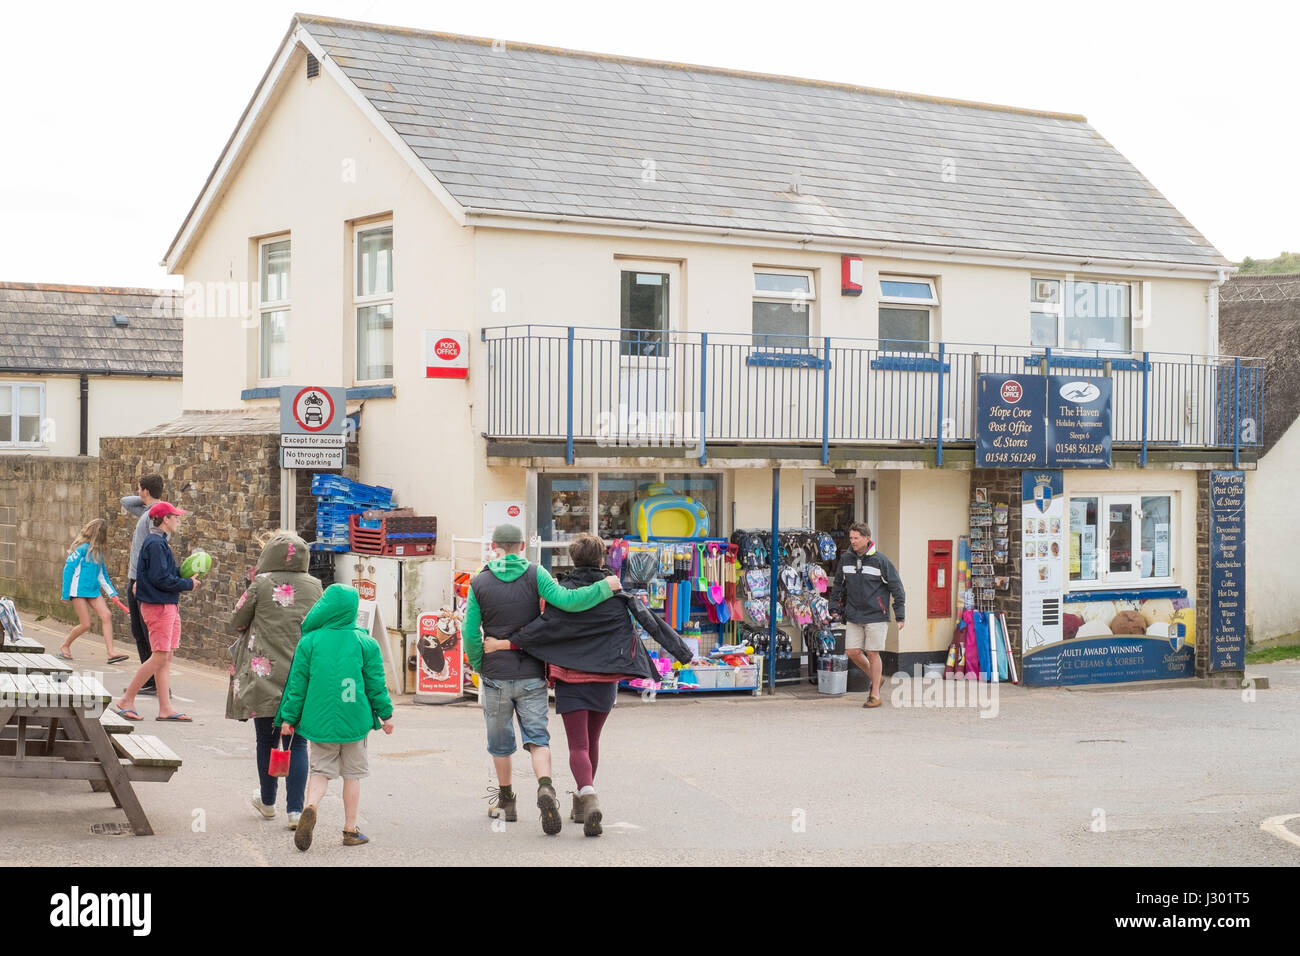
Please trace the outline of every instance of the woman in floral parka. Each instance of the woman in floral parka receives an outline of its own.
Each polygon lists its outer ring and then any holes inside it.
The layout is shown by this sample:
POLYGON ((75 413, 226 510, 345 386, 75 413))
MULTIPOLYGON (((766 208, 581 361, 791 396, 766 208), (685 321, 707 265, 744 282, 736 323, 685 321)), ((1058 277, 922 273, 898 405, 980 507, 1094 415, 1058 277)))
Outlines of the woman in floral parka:
MULTIPOLYGON (((283 530, 272 532, 265 542, 250 584, 236 604, 231 622, 242 634, 230 647, 232 659, 226 718, 244 721, 251 718, 255 725, 257 762, 260 789, 252 795, 252 806, 266 819, 274 819, 278 780, 267 773, 271 751, 280 746, 280 733, 273 720, 278 709, 301 632, 302 621, 323 592, 320 581, 308 574, 309 546, 295 533, 283 530)), ((295 829, 303 806, 309 765, 306 741, 297 735, 291 741, 290 770, 286 782, 289 829, 295 829)))

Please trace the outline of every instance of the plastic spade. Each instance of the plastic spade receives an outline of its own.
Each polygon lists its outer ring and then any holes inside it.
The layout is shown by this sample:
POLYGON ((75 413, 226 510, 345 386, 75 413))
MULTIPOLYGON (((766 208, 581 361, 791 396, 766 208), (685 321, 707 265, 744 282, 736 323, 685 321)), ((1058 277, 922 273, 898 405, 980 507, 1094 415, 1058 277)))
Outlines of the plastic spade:
POLYGON ((715 605, 723 604, 725 597, 724 589, 721 581, 721 562, 719 558, 716 545, 710 545, 710 575, 712 579, 708 592, 709 601, 715 605))
POLYGON ((121 600, 115 595, 111 598, 117 605, 123 613, 126 613, 129 617, 129 610, 127 606, 121 602, 121 600))

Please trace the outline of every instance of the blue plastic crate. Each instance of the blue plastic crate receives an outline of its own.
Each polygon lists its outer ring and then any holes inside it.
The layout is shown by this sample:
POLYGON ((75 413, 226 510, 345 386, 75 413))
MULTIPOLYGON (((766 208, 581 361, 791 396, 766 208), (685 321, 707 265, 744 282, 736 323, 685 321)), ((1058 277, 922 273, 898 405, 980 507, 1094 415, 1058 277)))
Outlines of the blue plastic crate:
POLYGON ((313 495, 346 502, 384 507, 391 505, 393 489, 381 486, 372 486, 349 479, 341 475, 326 473, 313 474, 311 491, 313 495))

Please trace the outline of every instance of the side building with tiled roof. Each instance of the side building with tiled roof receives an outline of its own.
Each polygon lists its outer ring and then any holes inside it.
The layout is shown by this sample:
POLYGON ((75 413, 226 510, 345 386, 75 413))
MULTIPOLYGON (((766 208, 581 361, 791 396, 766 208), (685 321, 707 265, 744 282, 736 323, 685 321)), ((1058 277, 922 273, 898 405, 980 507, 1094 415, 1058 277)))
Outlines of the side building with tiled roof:
MULTIPOLYGON (((888 637, 889 667, 943 659, 963 597, 1006 610, 1014 643, 1056 655, 1073 612, 1102 641, 1123 610, 1151 609, 1150 660, 1169 677, 1211 664, 1203 614, 1201 509, 1212 470, 1253 468, 1262 438, 1236 427, 1257 408, 1264 368, 1220 356, 1218 290, 1233 266, 1085 117, 809 80, 298 15, 164 255, 167 270, 186 279, 184 408, 273 412, 282 385, 341 386, 359 411, 360 480, 394 487, 400 503, 439 517, 439 556, 450 555, 450 538, 479 538, 493 515, 514 515, 549 566, 562 566, 570 534, 637 535, 634 502, 653 484, 690 497, 716 537, 771 524, 774 467, 781 526, 823 529, 846 544, 848 523, 866 521, 903 576, 910 617, 888 637), (1059 515, 1001 525, 957 594, 959 538, 970 537, 976 492, 1020 516, 1024 469, 1051 469, 1059 515), (1007 396, 1038 395, 1036 453, 985 453, 978 386, 993 374, 1008 378, 1007 396), (1048 382, 1063 396, 1111 394, 1106 435, 1062 424, 1046 467, 1048 382)), ((1101 670, 1052 666, 1051 674, 1096 679, 1101 670)), ((1128 673, 1119 656, 1105 656, 1106 677, 1128 673)))
POLYGON ((52 456, 98 455, 99 437, 130 435, 177 416, 181 408, 182 342, 181 293, 162 290, 0 282, 0 453, 52 456))
POLYGON ((1257 356, 1268 363, 1259 426, 1264 442, 1257 469, 1247 474, 1246 538, 1261 546, 1247 563, 1248 617, 1253 639, 1259 642, 1300 631, 1300 590, 1288 561, 1278 559, 1280 545, 1300 538, 1300 496, 1296 492, 1296 477, 1300 472, 1300 274, 1235 275, 1221 289, 1220 342, 1225 353, 1257 356))

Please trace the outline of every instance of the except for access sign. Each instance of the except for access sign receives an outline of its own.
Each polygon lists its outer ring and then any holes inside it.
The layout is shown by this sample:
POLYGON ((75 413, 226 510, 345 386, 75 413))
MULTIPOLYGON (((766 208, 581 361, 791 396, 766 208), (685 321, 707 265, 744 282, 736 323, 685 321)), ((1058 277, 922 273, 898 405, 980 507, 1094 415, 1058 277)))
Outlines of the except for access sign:
POLYGON ((469 337, 467 332, 454 330, 443 331, 427 329, 424 333, 424 345, 426 378, 446 378, 467 379, 469 366, 469 337))
POLYGON ((280 435, 343 435, 345 430, 345 417, 346 389, 339 387, 305 386, 282 386, 280 390, 280 435))
POLYGON ((288 469, 342 469, 345 465, 345 447, 288 447, 281 447, 281 467, 288 469))

